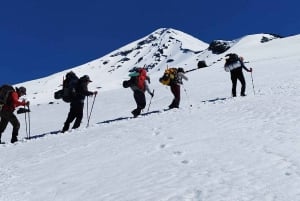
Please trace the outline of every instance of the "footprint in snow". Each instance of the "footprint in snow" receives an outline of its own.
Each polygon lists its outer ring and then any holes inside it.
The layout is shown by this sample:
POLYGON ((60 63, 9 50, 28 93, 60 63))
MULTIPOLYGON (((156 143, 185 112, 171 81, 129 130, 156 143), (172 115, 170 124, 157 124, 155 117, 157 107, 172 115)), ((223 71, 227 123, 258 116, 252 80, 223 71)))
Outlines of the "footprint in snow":
POLYGON ((188 164, 190 162, 188 160, 184 160, 180 162, 183 164, 188 164))
POLYGON ((183 155, 182 154, 182 152, 180 151, 174 151, 173 154, 177 156, 183 155))

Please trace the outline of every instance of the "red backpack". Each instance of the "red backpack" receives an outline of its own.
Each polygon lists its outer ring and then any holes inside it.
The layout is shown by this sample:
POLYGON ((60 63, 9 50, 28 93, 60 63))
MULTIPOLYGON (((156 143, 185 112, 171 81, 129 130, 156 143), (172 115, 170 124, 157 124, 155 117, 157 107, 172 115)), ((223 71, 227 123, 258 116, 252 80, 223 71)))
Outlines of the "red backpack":
POLYGON ((130 76, 132 81, 134 78, 134 82, 137 87, 143 91, 145 91, 145 81, 147 78, 147 72, 145 68, 135 68, 133 72, 129 74, 129 78, 130 76))
POLYGON ((142 67, 139 71, 139 75, 137 79, 137 84, 138 88, 139 88, 144 91, 145 89, 145 83, 144 85, 146 78, 147 80, 147 71, 143 68, 142 67))

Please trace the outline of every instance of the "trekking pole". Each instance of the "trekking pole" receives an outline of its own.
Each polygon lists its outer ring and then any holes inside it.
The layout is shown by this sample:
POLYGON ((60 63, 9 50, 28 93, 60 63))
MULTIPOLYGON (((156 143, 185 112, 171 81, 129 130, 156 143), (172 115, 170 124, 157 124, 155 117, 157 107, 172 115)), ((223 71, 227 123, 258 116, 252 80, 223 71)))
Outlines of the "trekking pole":
POLYGON ((26 106, 24 104, 24 109, 25 113, 24 111, 25 119, 25 123, 26 131, 26 135, 27 139, 29 139, 29 135, 28 131, 27 120, 26 110, 26 106))
MULTIPOLYGON (((29 140, 31 137, 31 127, 30 114, 30 110, 29 105, 27 106, 28 110, 28 134, 29 140)), ((26 113, 25 114, 26 116, 26 113)))
POLYGON ((149 112, 150 107, 152 99, 154 95, 154 88, 152 94, 148 107, 147 112, 149 112))
POLYGON ((88 105, 89 101, 88 100, 88 95, 87 97, 87 118, 89 116, 89 112, 88 107, 89 109, 88 105))
POLYGON ((190 99, 188 95, 187 91, 183 85, 182 86, 183 88, 187 97, 190 107, 192 107, 192 105, 190 101, 190 99))
POLYGON ((253 89, 254 96, 255 94, 254 83, 253 79, 252 70, 251 73, 251 77, 253 89))
POLYGON ((90 115, 89 113, 87 125, 86 127, 90 126, 89 125, 89 123, 93 109, 93 107, 95 102, 96 96, 95 94, 91 108, 90 115))

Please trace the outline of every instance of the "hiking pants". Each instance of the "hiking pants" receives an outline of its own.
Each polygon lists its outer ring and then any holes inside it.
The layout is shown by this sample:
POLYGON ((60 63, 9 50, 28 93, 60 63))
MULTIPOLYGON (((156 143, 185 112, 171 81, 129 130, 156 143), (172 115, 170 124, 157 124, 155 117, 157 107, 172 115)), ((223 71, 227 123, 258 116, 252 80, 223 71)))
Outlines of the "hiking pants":
POLYGON ((239 80, 241 84, 241 95, 244 96, 245 94, 246 84, 244 76, 242 70, 242 68, 237 68, 239 69, 235 69, 231 71, 232 90, 232 96, 236 97, 236 92, 237 80, 239 80))
POLYGON ((144 109, 146 105, 146 101, 145 94, 143 91, 138 90, 134 90, 134 97, 137 107, 136 109, 131 112, 136 116, 140 114, 142 109, 144 109))
POLYGON ((179 108, 180 98, 180 85, 178 84, 172 84, 170 87, 171 91, 174 96, 174 98, 172 102, 169 106, 169 108, 179 108))
POLYGON ((79 127, 81 123, 83 116, 84 103, 82 102, 72 102, 70 105, 70 110, 68 114, 67 118, 64 124, 63 131, 64 132, 68 130, 71 122, 72 123, 75 119, 75 121, 73 125, 72 129, 75 129, 79 127))
POLYGON ((6 128, 8 124, 8 122, 12 124, 13 128, 12 135, 12 139, 15 138, 13 139, 17 138, 20 127, 20 123, 19 121, 13 112, 14 111, 1 111, 0 114, 1 119, 0 124, 0 140, 2 134, 6 128))

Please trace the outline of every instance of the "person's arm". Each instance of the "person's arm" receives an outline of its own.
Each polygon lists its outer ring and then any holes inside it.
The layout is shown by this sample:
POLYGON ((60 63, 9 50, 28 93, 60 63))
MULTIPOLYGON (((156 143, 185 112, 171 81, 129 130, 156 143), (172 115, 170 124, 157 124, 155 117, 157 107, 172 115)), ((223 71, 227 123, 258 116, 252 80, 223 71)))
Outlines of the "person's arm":
POLYGON ((27 104, 24 99, 24 101, 19 101, 19 97, 17 93, 18 92, 12 92, 11 95, 12 101, 11 99, 13 108, 15 108, 19 106, 25 106, 27 104))
POLYGON ((247 68, 242 60, 240 60, 241 65, 243 69, 244 69, 248 72, 252 72, 252 68, 249 69, 247 68))
POLYGON ((146 80, 145 83, 145 89, 152 97, 154 95, 151 91, 147 82, 146 80))
POLYGON ((98 92, 95 92, 89 91, 87 85, 83 84, 81 84, 81 89, 82 89, 80 93, 84 96, 90 96, 95 94, 98 92))
POLYGON ((177 74, 183 79, 187 81, 188 81, 188 78, 184 73, 180 72, 177 74))

